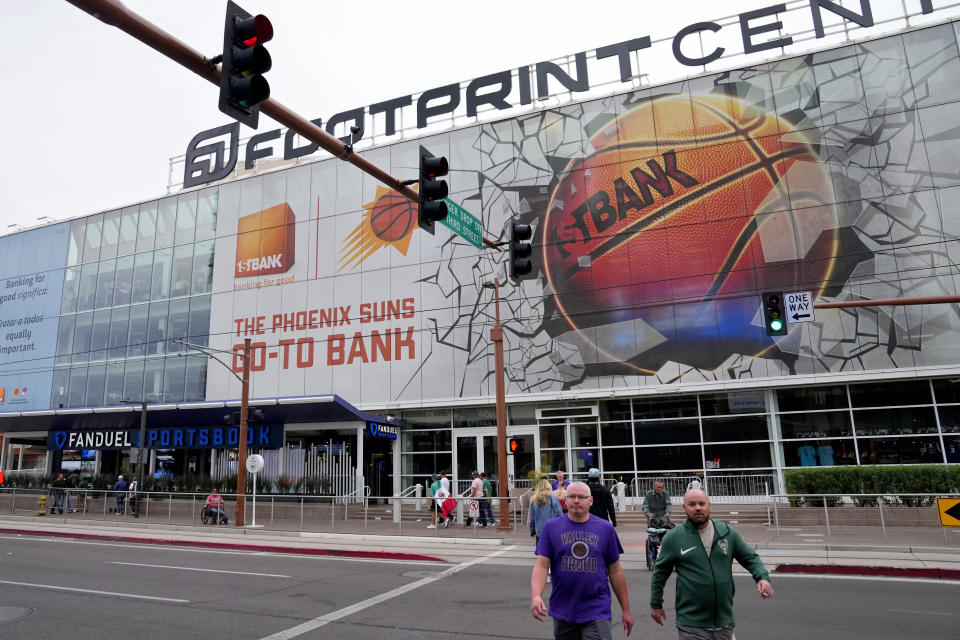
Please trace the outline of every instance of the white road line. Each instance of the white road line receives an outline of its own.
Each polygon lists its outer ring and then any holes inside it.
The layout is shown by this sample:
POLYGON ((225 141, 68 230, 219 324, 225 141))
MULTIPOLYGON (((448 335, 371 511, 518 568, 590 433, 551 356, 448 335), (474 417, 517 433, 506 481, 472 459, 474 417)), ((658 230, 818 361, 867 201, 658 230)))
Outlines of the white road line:
POLYGON ((920 610, 902 609, 888 609, 887 611, 917 615, 927 616, 930 615, 934 615, 952 617, 957 614, 953 612, 920 610))
POLYGON ((175 603, 189 603, 189 600, 124 593, 75 588, 57 585, 50 585, 0 580, 0 584, 52 590, 74 592, 93 595, 101 595, 124 598, 148 600, 175 603))
POLYGON ((960 581, 943 579, 882 576, 856 575, 811 574, 795 573, 772 573, 772 580, 777 581, 783 578, 799 578, 845 580, 889 581, 894 582, 916 583, 935 584, 945 586, 960 586, 960 581))
POLYGON ((434 575, 416 581, 344 608, 324 615, 291 628, 263 638, 260 640, 289 640, 296 637, 367 608, 381 603, 460 572, 474 565, 479 564, 513 550, 516 547, 512 545, 484 556, 456 565, 434 575))
POLYGON ((276 574, 253 572, 248 572, 188 567, 150 564, 113 561, 107 561, 104 563, 119 565, 166 569, 205 572, 230 574, 267 577, 290 578, 291 576, 283 574, 276 574))
POLYGON ((209 548, 198 548, 189 546, 189 542, 183 541, 168 545, 162 545, 147 543, 126 543, 90 541, 86 540, 65 539, 52 537, 17 535, 0 535, 0 539, 8 539, 22 541, 99 546, 108 546, 114 548, 123 548, 142 549, 146 547, 158 551, 237 555, 252 555, 268 557, 359 562, 435 566, 452 566, 452 563, 445 562, 395 559, 361 558, 303 553, 285 553, 249 550, 236 550, 209 548))

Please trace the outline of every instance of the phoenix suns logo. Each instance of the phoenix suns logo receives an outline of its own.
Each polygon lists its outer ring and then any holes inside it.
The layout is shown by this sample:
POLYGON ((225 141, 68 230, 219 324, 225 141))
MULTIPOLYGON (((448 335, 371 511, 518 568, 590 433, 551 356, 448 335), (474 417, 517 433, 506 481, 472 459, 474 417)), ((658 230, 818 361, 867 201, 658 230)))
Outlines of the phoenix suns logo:
POLYGON ((378 186, 374 200, 364 205, 363 217, 360 223, 348 236, 338 258, 338 271, 355 268, 367 258, 384 247, 392 246, 405 256, 409 248, 413 230, 417 225, 417 205, 406 197, 388 188, 378 186))

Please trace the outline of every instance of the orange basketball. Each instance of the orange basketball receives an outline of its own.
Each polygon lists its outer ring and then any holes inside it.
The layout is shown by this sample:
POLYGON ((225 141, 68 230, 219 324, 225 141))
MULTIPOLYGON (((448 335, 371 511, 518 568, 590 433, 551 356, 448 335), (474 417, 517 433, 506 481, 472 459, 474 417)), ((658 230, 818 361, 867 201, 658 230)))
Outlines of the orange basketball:
POLYGON ((569 163, 552 193, 541 232, 542 258, 546 278, 555 295, 558 311, 574 329, 640 318, 671 339, 717 341, 717 323, 728 323, 746 332, 759 304, 757 292, 791 287, 803 282, 823 283, 835 260, 837 223, 830 177, 819 163, 812 143, 793 125, 731 96, 710 94, 691 98, 670 96, 639 104, 591 136, 592 154, 569 163), (696 309, 693 320, 679 317, 684 302, 696 309), (835 236, 832 242, 817 242, 828 229, 835 236))
POLYGON ((378 199, 371 210, 370 219, 371 230, 381 240, 387 242, 394 242, 400 240, 408 234, 414 224, 416 215, 416 205, 406 197, 391 191, 378 199))

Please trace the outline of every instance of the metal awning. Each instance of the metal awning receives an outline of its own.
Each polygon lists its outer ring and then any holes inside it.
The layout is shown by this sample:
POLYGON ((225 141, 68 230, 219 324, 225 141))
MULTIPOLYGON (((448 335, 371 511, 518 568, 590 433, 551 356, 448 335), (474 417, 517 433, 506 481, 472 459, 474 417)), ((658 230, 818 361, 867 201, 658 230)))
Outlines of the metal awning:
MULTIPOLYGON (((140 410, 136 405, 117 406, 0 413, 0 432, 12 433, 28 431, 72 430, 140 427, 140 410)), ((314 396, 271 398, 251 398, 248 403, 251 410, 258 409, 265 415, 256 422, 263 424, 286 424, 322 422, 369 421, 399 425, 400 421, 384 416, 361 411, 336 394, 314 396)), ((147 425, 152 428, 212 425, 223 425, 225 415, 239 410, 240 400, 147 404, 147 425)))

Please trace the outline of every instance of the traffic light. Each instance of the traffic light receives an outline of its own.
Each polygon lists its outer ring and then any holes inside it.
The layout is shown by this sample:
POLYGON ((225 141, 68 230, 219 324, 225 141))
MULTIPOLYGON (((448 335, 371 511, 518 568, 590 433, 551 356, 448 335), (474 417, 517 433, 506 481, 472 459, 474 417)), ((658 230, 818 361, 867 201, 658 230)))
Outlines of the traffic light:
POLYGON ((419 178, 418 225, 429 233, 434 235, 434 224, 447 218, 447 206, 444 200, 448 194, 448 186, 446 181, 437 179, 446 175, 449 170, 447 159, 443 157, 435 157, 421 145, 420 149, 419 178))
POLYGON ((525 438, 509 438, 509 451, 512 453, 521 453, 525 451, 525 438))
POLYGON ((270 94, 269 85, 262 74, 271 69, 271 56, 262 44, 273 38, 273 29, 269 19, 262 15, 253 16, 233 2, 228 0, 226 11, 220 85, 219 110, 254 129, 258 126, 259 104, 268 99, 270 94))
POLYGON ((784 310, 783 297, 781 292, 768 292, 763 294, 764 316, 766 332, 768 336, 781 336, 787 334, 786 316, 784 310))
POLYGON ((509 264, 508 273, 511 280, 518 281, 531 272, 532 264, 529 258, 532 252, 532 247, 529 241, 532 236, 532 228, 528 225, 511 222, 510 229, 509 256, 509 264))

